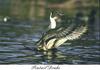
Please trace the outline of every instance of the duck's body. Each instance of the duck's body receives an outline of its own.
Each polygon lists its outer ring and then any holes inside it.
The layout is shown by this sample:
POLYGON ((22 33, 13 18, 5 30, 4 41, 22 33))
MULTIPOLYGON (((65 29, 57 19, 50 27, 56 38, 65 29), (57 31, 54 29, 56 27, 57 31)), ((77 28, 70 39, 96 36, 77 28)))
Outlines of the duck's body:
MULTIPOLYGON (((77 39, 83 34, 87 31, 87 26, 86 22, 77 23, 73 22, 75 23, 71 22, 68 26, 67 23, 68 22, 61 22, 61 25, 58 27, 51 27, 51 29, 47 31, 37 43, 38 47, 39 45, 39 50, 42 49, 42 50, 46 50, 50 49, 55 48, 61 45, 65 42, 69 40, 72 40, 77 39)), ((52 21, 51 24, 52 26, 52 21)))

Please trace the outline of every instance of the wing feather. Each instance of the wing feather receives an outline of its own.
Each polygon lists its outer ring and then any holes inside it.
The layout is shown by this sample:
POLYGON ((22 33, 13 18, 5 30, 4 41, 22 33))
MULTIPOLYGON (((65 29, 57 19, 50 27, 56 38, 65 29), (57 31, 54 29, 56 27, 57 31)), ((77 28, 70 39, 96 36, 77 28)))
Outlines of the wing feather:
POLYGON ((67 27, 61 27, 56 29, 52 29, 46 32, 38 42, 37 41, 38 45, 44 44, 43 43, 45 42, 46 45, 50 40, 55 39, 57 39, 59 42, 59 39, 63 38, 62 39, 64 38, 64 41, 69 40, 73 40, 79 38, 82 34, 86 32, 87 28, 87 24, 86 26, 84 23, 81 23, 81 25, 80 23, 77 27, 76 24, 71 24, 67 27))

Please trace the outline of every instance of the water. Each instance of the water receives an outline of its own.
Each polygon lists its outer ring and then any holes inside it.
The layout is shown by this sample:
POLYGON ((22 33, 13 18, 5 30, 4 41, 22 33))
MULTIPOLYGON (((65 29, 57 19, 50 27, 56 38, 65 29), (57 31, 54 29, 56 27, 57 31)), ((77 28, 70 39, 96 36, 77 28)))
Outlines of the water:
POLYGON ((0 22, 0 64, 100 64, 100 44, 99 40, 85 40, 84 38, 80 40, 77 40, 71 43, 71 42, 66 43, 60 47, 56 50, 45 52, 39 52, 33 49, 37 47, 36 46, 34 43, 41 37, 42 32, 46 32, 44 31, 48 24, 48 22, 41 21, 39 22, 23 21, 10 21, 8 22, 0 22), (43 23, 45 24, 42 24, 43 23))

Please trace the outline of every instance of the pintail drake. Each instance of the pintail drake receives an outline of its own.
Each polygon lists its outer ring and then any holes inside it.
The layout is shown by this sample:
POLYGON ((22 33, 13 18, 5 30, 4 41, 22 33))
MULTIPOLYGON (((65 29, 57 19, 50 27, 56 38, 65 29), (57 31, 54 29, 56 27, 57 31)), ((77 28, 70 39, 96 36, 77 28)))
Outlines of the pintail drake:
POLYGON ((56 12, 55 14, 51 13, 50 16, 50 23, 49 30, 44 34, 43 34, 41 39, 36 43, 38 47, 38 50, 42 50, 46 51, 53 48, 57 48, 58 47, 64 43, 69 40, 74 40, 80 38, 80 36, 82 36, 87 30, 87 20, 84 19, 84 17, 80 17, 80 19, 76 20, 78 19, 70 19, 66 17, 67 16, 62 13, 56 12))

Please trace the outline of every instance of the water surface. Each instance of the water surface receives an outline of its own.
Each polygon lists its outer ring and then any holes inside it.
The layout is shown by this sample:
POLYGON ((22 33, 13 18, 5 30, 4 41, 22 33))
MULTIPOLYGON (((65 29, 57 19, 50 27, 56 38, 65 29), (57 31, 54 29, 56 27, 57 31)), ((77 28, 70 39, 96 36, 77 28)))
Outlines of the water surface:
POLYGON ((84 37, 78 40, 76 40, 72 42, 68 42, 63 45, 56 50, 45 52, 39 52, 34 50, 35 47, 36 49, 36 45, 34 43, 40 38, 42 33, 46 31, 46 28, 48 24, 48 20, 47 22, 41 21, 36 22, 30 21, 16 21, 2 22, 1 20, 0 25, 0 64, 100 64, 100 44, 99 40, 93 39, 88 40, 85 38, 84 37))

